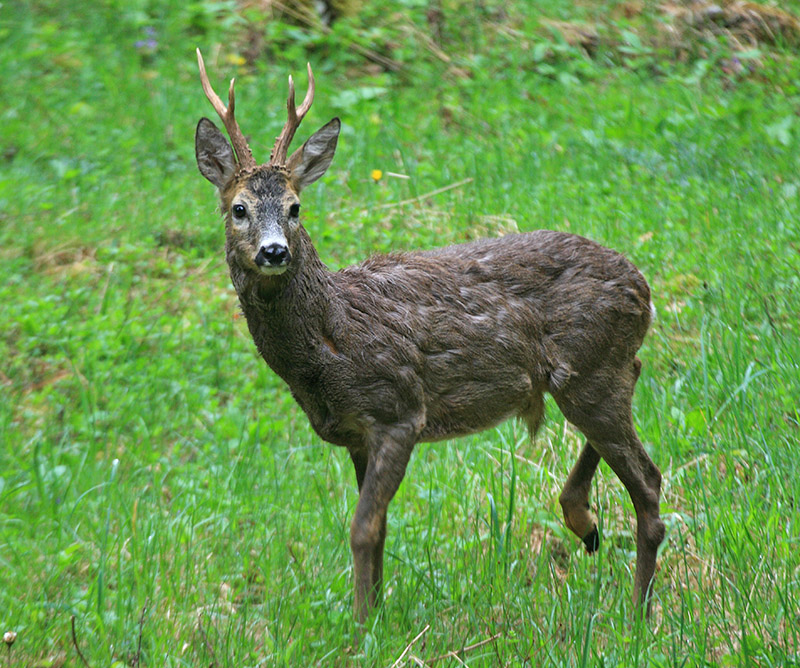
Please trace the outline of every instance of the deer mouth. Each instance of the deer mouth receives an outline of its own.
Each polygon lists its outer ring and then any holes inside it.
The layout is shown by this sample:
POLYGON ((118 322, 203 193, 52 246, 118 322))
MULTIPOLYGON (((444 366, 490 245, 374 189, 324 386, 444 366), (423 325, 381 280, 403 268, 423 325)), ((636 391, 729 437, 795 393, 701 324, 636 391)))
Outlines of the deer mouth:
POLYGON ((269 266, 265 265, 263 266, 258 266, 258 270, 260 274, 268 276, 272 276, 279 275, 283 273, 287 270, 288 266, 287 265, 279 266, 269 266))

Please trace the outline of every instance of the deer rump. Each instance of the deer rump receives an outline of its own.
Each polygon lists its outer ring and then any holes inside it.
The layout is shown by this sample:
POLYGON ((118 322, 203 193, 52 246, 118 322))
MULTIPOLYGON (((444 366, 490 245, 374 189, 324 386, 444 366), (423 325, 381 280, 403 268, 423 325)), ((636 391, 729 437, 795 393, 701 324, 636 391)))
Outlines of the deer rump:
POLYGON ((415 441, 435 441, 481 431, 514 416, 523 419, 534 434, 543 416, 543 392, 564 396, 572 383, 597 372, 612 373, 616 363, 630 366, 650 324, 651 312, 649 287, 640 272, 622 255, 580 236, 552 231, 538 231, 419 252, 379 255, 329 276, 331 298, 319 327, 309 328, 312 338, 304 378, 298 378, 267 350, 263 357, 287 382, 321 438, 349 448, 367 447, 365 440, 376 424, 404 427, 416 435, 415 441))

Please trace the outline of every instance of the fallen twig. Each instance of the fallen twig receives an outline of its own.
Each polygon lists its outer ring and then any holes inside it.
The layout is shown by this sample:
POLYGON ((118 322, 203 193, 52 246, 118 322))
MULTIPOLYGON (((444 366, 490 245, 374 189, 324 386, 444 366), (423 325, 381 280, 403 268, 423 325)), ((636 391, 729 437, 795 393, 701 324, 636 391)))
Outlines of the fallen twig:
POLYGON ((71 631, 72 641, 76 651, 83 664, 86 668, 90 668, 88 663, 86 659, 82 653, 79 647, 76 634, 75 619, 76 619, 75 615, 71 615, 71 631))
POLYGON ((460 655, 464 654, 492 642, 503 634, 499 632, 492 636, 483 640, 468 646, 464 647, 459 650, 452 650, 442 655, 433 658, 425 662, 429 665, 448 658, 454 658, 458 659, 460 655))
MULTIPOLYGON (((423 201, 442 193, 462 186, 474 181, 473 176, 451 184, 450 184, 416 197, 394 202, 390 202, 371 207, 371 210, 375 210, 399 207, 423 201)), ((353 211, 358 209, 358 207, 339 209, 336 214, 340 214, 353 211)))
POLYGON ((427 624, 419 634, 406 646, 404 650, 394 663, 393 663, 391 668, 397 668, 400 664, 403 659, 412 647, 430 628, 430 624, 427 624))
POLYGON ((460 187, 474 181, 474 177, 470 177, 457 182, 440 188, 425 194, 412 198, 395 202, 386 203, 371 208, 375 210, 379 209, 392 208, 414 203, 420 202, 447 191, 460 187))
POLYGON ((144 619, 149 603, 149 597, 143 606, 139 621, 139 628, 136 653, 131 661, 131 668, 138 668, 140 661, 142 640, 144 619))

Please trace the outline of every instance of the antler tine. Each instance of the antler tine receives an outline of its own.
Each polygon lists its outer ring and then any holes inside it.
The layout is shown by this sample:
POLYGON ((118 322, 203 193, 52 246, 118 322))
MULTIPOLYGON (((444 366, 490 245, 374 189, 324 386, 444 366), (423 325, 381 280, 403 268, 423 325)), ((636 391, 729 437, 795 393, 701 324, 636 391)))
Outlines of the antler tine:
POLYGON ((228 133, 237 157, 238 164, 240 169, 255 167, 256 163, 246 140, 235 119, 234 111, 235 107, 234 85, 235 79, 231 79, 228 95, 228 107, 226 108, 222 101, 212 88, 207 74, 200 48, 196 48, 198 64, 202 86, 205 94, 222 121, 228 133))
POLYGON ((276 166, 285 165, 289 146, 297 129, 313 103, 315 91, 315 82, 311 66, 307 62, 307 68, 309 84, 307 92, 302 103, 298 109, 295 105, 295 91, 293 79, 290 74, 288 81, 287 120, 280 134, 277 138, 270 157, 270 164, 276 166))
MULTIPOLYGON (((309 62, 307 64, 307 69, 309 84, 308 90, 303 102, 298 110, 297 109, 298 122, 302 120, 310 108, 313 102, 315 91, 315 82, 313 73, 309 62)), ((294 96, 292 93, 292 105, 294 105, 294 96)))

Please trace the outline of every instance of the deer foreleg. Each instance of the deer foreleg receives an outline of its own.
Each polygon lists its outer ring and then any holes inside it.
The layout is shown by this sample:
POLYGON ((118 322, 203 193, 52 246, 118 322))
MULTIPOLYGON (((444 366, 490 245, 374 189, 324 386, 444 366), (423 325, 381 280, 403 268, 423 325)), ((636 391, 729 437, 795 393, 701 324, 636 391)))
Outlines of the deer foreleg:
MULTIPOLYGON (((383 551, 386 534, 386 514, 384 513, 377 540, 372 550, 371 559, 371 577, 370 579, 371 589, 374 593, 376 602, 380 600, 382 592, 383 570, 383 551)), ((349 452, 354 465, 359 492, 361 492, 366 475, 369 458, 366 450, 356 450, 349 452)))
POLYGON ((369 449, 365 468, 362 457, 353 457, 357 477, 360 481, 360 496, 351 526, 350 541, 353 554, 355 583, 354 610, 356 621, 363 624, 374 607, 381 601, 383 574, 383 553, 386 534, 387 509, 403 478, 413 445, 413 440, 399 439, 393 436, 387 436, 375 442, 376 446, 369 449), (359 474, 363 469, 363 477, 359 474))

